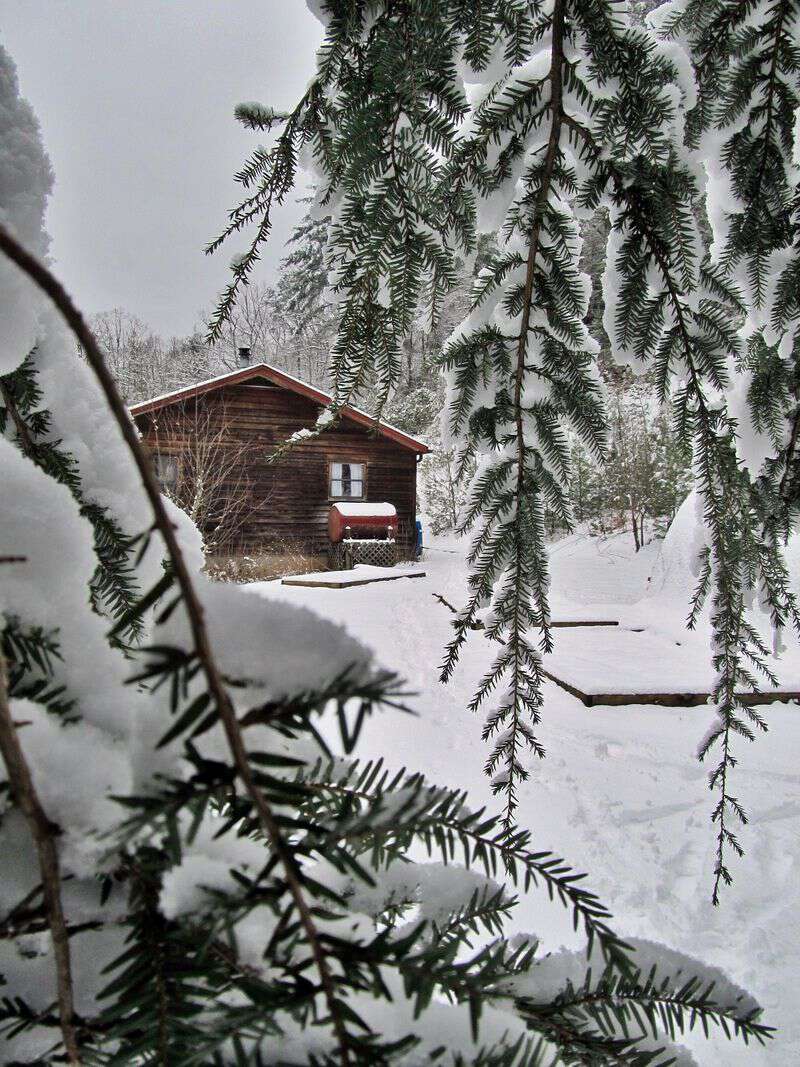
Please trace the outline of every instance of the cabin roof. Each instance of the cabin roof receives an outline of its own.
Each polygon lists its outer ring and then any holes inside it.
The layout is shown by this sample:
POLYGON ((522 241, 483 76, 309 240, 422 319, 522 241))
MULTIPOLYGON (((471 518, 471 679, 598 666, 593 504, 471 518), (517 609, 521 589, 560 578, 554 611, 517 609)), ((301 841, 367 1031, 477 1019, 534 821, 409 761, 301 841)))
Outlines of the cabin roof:
MULTIPOLYGON (((193 398, 229 385, 242 384, 256 378, 265 378, 275 384, 326 407, 331 401, 331 395, 265 362, 223 374, 191 386, 182 388, 130 406, 130 413, 135 417, 193 398)), ((383 421, 378 421, 361 409, 348 405, 342 408, 342 416, 370 429, 419 454, 425 454, 430 451, 427 445, 403 431, 383 421)))

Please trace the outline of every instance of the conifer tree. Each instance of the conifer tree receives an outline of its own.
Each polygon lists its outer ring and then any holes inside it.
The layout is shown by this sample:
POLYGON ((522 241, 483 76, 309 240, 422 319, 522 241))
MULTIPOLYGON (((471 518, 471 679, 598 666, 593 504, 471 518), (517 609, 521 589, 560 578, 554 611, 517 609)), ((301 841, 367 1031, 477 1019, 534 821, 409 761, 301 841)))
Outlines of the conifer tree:
MULTIPOLYGON (((36 597, 17 599, 17 613, 5 616, 0 650, 0 751, 7 769, 7 801, 0 821, 0 844, 14 842, 23 812, 59 862, 43 865, 36 880, 0 921, 0 936, 21 950, 4 958, 6 994, 0 999, 0 1051, 7 1063, 474 1064, 476 1067, 542 1067, 557 1062, 632 1065, 664 1063, 679 1028, 701 1021, 746 1040, 767 1040, 757 1005, 714 972, 707 981, 658 967, 659 947, 622 941, 610 927, 608 911, 558 856, 533 851, 528 833, 508 831, 497 816, 471 810, 461 791, 432 786, 420 775, 349 759, 365 717, 380 707, 402 707, 396 678, 369 670, 362 651, 345 638, 338 655, 350 665, 335 675, 330 651, 315 686, 266 701, 251 663, 240 677, 230 667, 241 655, 235 645, 211 648, 192 579, 151 474, 145 480, 169 567, 144 596, 64 605, 92 667, 81 676, 66 658, 63 627, 49 632, 26 623, 36 597), (105 797, 107 809, 95 823, 64 810, 30 816, 41 804, 28 771, 30 731, 15 745, 14 712, 32 732, 37 781, 42 737, 62 752, 88 731, 86 751, 121 768, 119 731, 128 715, 144 718, 131 754, 138 750, 155 771, 139 769, 139 787, 105 797), (587 937, 589 960, 577 953, 548 965, 532 939, 513 944, 501 937, 505 920, 517 902, 509 886, 541 885, 571 911, 587 937), (59 995, 55 1003, 29 991, 38 984, 46 991, 50 953, 25 951, 33 936, 49 929, 55 945, 59 995), (329 751, 315 724, 324 707, 336 706, 342 755, 329 751), (98 673, 117 676, 115 720, 97 713, 98 673), (137 687, 126 689, 115 659, 121 634, 133 639, 123 649, 137 687), (106 966, 87 964, 85 938, 106 966), (419 863, 410 853, 420 844, 435 862, 419 863), (72 841, 79 825, 88 829, 88 843, 72 841), (86 629, 92 613, 106 623, 86 629)), ((95 514, 63 508, 64 467, 76 502, 83 500, 81 475, 72 457, 44 450, 43 479, 33 493, 53 503, 60 521, 77 532, 95 514)), ((22 447, 22 417, 44 433, 49 421, 31 358, 0 381, 22 447)), ((330 625, 303 620, 303 637, 319 649, 341 640, 330 625)), ((241 623, 243 604, 200 594, 221 621, 241 623)), ((135 572, 134 541, 110 532, 118 558, 135 572)), ((91 780, 79 790, 92 809, 110 788, 91 780)), ((79 335, 93 366, 102 367, 102 356, 87 331, 79 335)), ((0 246, 26 266, 25 253, 0 229, 0 246)), ((12 548, 27 527, 24 509, 18 523, 5 524, 12 548)), ((270 621, 280 629, 293 628, 292 608, 270 621)), ((93 538, 100 568, 108 557, 106 539, 93 538)), ((28 471, 6 450, 7 471, 28 471)), ((71 305, 56 282, 53 291, 69 313, 71 305)), ((32 562, 41 563, 41 549, 31 542, 32 562)), ((141 473, 148 470, 142 451, 135 452, 141 473)))
POLYGON ((719 1027, 723 1034, 761 1042, 770 1036, 755 1003, 713 971, 696 978, 658 963, 661 947, 621 941, 605 908, 562 859, 533 849, 529 833, 504 829, 499 817, 470 809, 466 796, 404 771, 354 762, 353 751, 366 716, 382 707, 398 714, 405 698, 397 678, 375 668, 367 652, 337 627, 291 606, 261 601, 202 578, 196 532, 164 498, 97 344, 76 307, 43 261, 46 186, 35 120, 18 98, 13 67, 0 51, 0 154, 16 163, 2 172, 2 207, 15 231, 0 225, 2 300, 0 490, 3 499, 0 616, 0 855, 17 857, 0 874, 0 1058, 4 1063, 71 1064, 444 1064, 501 1067, 564 1064, 662 1064, 684 1027, 719 1027), (520 892, 538 883, 569 910, 586 937, 588 953, 544 959, 531 938, 505 939, 501 929, 520 892), (83 348, 86 363, 29 281, 53 302, 83 348))
MULTIPOLYGON (((301 335, 326 315, 325 296, 327 285, 327 273, 324 257, 330 220, 328 216, 317 218, 309 213, 301 221, 292 234, 287 244, 289 251, 281 262, 281 275, 277 287, 278 297, 284 301, 295 320, 295 332, 301 335)), ((312 198, 306 197, 301 202, 310 203, 312 198)))
POLYGON ((775 632, 800 623, 781 547, 796 523, 798 412, 796 389, 797 255, 797 4, 789 0, 749 2, 676 0, 649 12, 610 0, 566 0, 369 4, 332 0, 321 5, 327 31, 316 78, 295 111, 283 118, 264 108, 245 109, 240 117, 253 128, 280 128, 272 149, 259 149, 238 176, 250 192, 223 236, 258 221, 251 249, 239 259, 211 330, 217 330, 256 261, 273 202, 287 195, 301 157, 315 166, 319 205, 333 217, 326 253, 332 292, 339 306, 339 332, 332 359, 337 395, 320 428, 371 373, 379 379, 377 414, 398 378, 400 342, 421 305, 433 316, 454 279, 456 256, 474 254, 478 229, 500 230, 501 246, 474 289, 474 309, 443 350, 449 388, 446 440, 477 466, 462 529, 472 532, 468 601, 456 616, 442 676, 450 677, 468 631, 482 628, 497 652, 471 704, 487 709, 485 733, 493 746, 487 764, 510 826, 529 754, 544 755, 536 733, 542 701, 541 655, 550 649, 545 513, 569 526, 569 432, 599 459, 607 439, 596 366, 599 343, 586 329, 590 285, 581 270, 579 221, 605 208, 610 224, 604 279, 604 326, 614 360, 650 374, 662 401, 671 403, 677 438, 691 453, 707 531, 689 625, 706 610, 713 621, 716 719, 700 757, 719 747, 720 759, 711 775, 717 838, 713 899, 729 876, 727 850, 742 851, 733 825, 747 816, 730 788, 733 735, 750 738, 767 723, 740 695, 772 675, 767 643, 747 609, 754 595, 772 613, 775 632), (703 195, 715 238, 707 256, 699 222, 703 195))

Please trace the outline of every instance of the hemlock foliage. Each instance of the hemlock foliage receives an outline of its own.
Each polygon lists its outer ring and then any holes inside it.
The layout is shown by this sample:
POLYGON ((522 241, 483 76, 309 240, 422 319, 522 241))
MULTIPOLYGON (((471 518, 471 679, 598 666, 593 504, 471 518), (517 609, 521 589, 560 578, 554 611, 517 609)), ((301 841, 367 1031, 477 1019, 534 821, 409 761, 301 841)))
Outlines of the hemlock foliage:
POLYGON ((487 768, 511 826, 519 782, 528 776, 530 756, 545 754, 536 731, 542 704, 541 656, 551 648, 545 516, 569 528, 574 517, 568 492, 575 441, 597 462, 608 454, 608 424, 596 367, 603 340, 592 335, 589 279, 582 271, 580 221, 608 212, 602 319, 612 359, 647 374, 670 409, 679 446, 689 453, 706 523, 689 626, 706 610, 713 624, 716 720, 699 755, 711 759, 717 848, 712 899, 730 878, 727 855, 742 852, 736 830, 747 814, 731 790, 735 743, 767 728, 765 720, 739 697, 771 674, 768 649, 747 611, 754 598, 771 611, 777 644, 786 626, 800 633, 800 616, 781 549, 797 521, 798 343, 798 4, 789 0, 679 0, 656 7, 599 0, 374 3, 333 0, 321 4, 326 30, 316 78, 288 118, 245 116, 251 125, 276 130, 271 147, 258 149, 238 176, 248 192, 221 238, 257 222, 251 246, 239 259, 210 331, 218 332, 257 260, 273 203, 285 197, 301 164, 315 168, 318 210, 332 217, 325 257, 339 324, 332 360, 336 408, 371 379, 377 381, 377 415, 399 379, 402 341, 420 313, 434 322, 461 258, 475 255, 479 231, 498 232, 498 246, 473 287, 472 309, 444 346, 442 361, 449 387, 443 442, 475 469, 460 528, 471 535, 469 590, 443 664, 442 679, 450 678, 469 630, 483 628, 494 655, 471 705, 486 712, 487 768))
MULTIPOLYGON (((793 614, 776 546, 791 517, 777 473, 753 483, 738 464, 723 401, 723 344, 736 342, 726 305, 734 296, 722 263, 696 267, 691 237, 694 173, 681 159, 678 95, 661 94, 675 74, 674 60, 645 31, 622 28, 616 4, 558 0, 551 6, 507 0, 385 3, 331 0, 318 75, 289 116, 248 105, 240 114, 253 129, 280 128, 272 145, 259 149, 240 174, 249 199, 232 217, 231 230, 256 222, 254 247, 237 264, 216 324, 222 324, 269 231, 269 209, 289 191, 302 147, 320 165, 320 207, 332 220, 328 249, 339 324, 333 367, 336 405, 372 379, 382 411, 420 308, 433 320, 456 280, 455 257, 475 252, 478 200, 506 202, 500 247, 478 282, 475 309, 444 351, 449 377, 448 427, 464 464, 477 464, 466 522, 476 527, 470 602, 458 618, 451 664, 467 624, 479 622, 502 647, 475 701, 491 700, 492 772, 505 802, 501 815, 471 810, 464 794, 353 756, 362 724, 374 712, 405 714, 403 685, 338 628, 301 611, 194 578, 236 720, 232 741, 186 618, 187 603, 145 510, 136 539, 112 520, 108 501, 139 497, 135 473, 110 448, 101 466, 93 462, 94 426, 72 427, 73 455, 56 434, 84 393, 101 420, 102 398, 78 361, 51 396, 38 394, 36 356, 4 375, 2 461, 9 545, 29 569, 3 587, 0 712, 47 794, 47 836, 57 843, 74 1012, 53 997, 53 947, 45 938, 53 872, 38 868, 23 797, 1 783, 0 852, 24 855, 20 868, 4 874, 3 892, 19 891, 0 916, 0 1046, 5 1063, 243 1064, 666 1065, 683 1030, 699 1027, 758 1042, 770 1036, 754 1001, 693 961, 659 963, 660 947, 622 941, 607 910, 565 861, 541 850, 512 821, 515 793, 541 702, 538 656, 548 637, 544 508, 568 518, 569 429, 599 456, 605 447, 604 418, 585 315, 589 288, 576 265, 580 247, 575 208, 608 202, 624 315, 611 335, 660 368, 666 391, 677 362, 690 377, 675 404, 693 439, 698 470, 712 447, 729 459, 701 484, 711 512, 723 490, 753 501, 749 524, 712 543, 707 581, 727 640, 728 614, 761 570, 778 611, 793 614), (570 912, 587 941, 587 956, 542 957, 535 940, 502 936, 515 896, 538 885, 570 912), (472 108, 461 86, 465 63, 494 83, 472 108), (759 554, 735 560, 738 586, 721 588, 717 566, 742 544, 759 554), (49 761, 54 752, 73 770, 69 780, 49 761), (686 297, 688 284, 703 284, 709 295, 686 297)), ((737 672, 744 635, 738 630, 727 646, 737 672)), ((774 361, 790 359, 770 334, 762 338, 774 361)), ((184 522, 180 539, 189 557, 197 545, 184 522)), ((720 729, 735 728, 736 701, 720 729)), ((116 442, 110 418, 100 437, 116 442)), ((33 124, 19 141, 37 143, 33 124)), ((58 332, 42 326, 50 349, 58 332)))
MULTIPOLYGON (((378 710, 404 713, 398 680, 357 661, 336 673, 331 652, 326 681, 266 701, 257 694, 270 684, 270 673, 233 674, 238 640, 218 648, 245 740, 253 783, 279 823, 280 849, 266 842, 254 803, 224 745, 219 714, 182 620, 183 602, 170 568, 132 605, 117 597, 67 603, 59 618, 83 634, 89 674, 72 669, 60 629, 45 633, 16 616, 4 616, 0 702, 26 717, 22 745, 44 735, 52 746, 82 744, 86 760, 114 763, 128 747, 139 785, 117 793, 86 825, 83 804, 98 804, 91 773, 64 786, 82 801, 77 816, 67 805, 53 831, 63 835, 61 875, 78 1008, 71 1019, 80 1062, 87 1064, 332 1064, 445 1063, 469 1065, 667 1064, 672 1040, 699 1023, 749 1041, 769 1038, 756 1004, 713 971, 691 979, 692 961, 659 966, 660 946, 624 943, 612 929, 607 909, 561 858, 535 849, 527 832, 507 829, 499 816, 470 809, 465 793, 432 785, 419 775, 352 758, 364 718, 378 710), (517 897, 537 885, 571 913, 589 952, 544 957, 533 939, 504 939, 503 930, 517 897), (323 709, 338 721, 340 755, 333 754, 317 729, 323 709), (116 719, 98 719, 94 688, 114 694, 116 719), (128 716, 141 721, 127 743, 119 732, 128 716), (104 621, 101 630, 86 626, 91 617, 104 621), (109 691, 107 673, 121 680, 109 691), (79 825, 88 839, 72 839, 79 825), (120 634, 133 638, 121 651, 120 634)), ((35 879, 0 919, 4 989, 0 1002, 0 1049, 6 1062, 64 1063, 58 1005, 29 991, 32 981, 47 992, 52 954, 35 938, 48 928, 41 886, 35 879)), ((44 432, 49 416, 36 383, 35 359, 2 379, 6 398, 44 432)), ((0 844, 10 849, 19 838, 19 798, 6 789, 0 823, 0 844)), ((113 532, 115 552, 133 572, 155 534, 134 542, 113 532)), ((225 598, 207 605, 234 630, 245 604, 225 598)), ((264 606, 259 634, 293 625, 292 615, 264 606)), ((303 625, 316 651, 329 646, 333 627, 303 625)), ((82 500, 80 474, 69 459, 70 491, 82 500)), ((61 465, 47 464, 47 482, 61 490, 61 465)), ((64 500, 45 483, 37 491, 58 509, 64 500)), ((99 564, 107 553, 105 539, 93 548, 99 564)))

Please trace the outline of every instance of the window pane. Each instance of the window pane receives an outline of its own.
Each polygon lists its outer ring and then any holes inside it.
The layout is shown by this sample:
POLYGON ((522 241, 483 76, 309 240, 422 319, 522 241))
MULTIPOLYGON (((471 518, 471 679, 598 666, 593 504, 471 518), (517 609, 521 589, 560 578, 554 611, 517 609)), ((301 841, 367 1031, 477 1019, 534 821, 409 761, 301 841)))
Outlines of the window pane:
POLYGON ((364 474, 365 464, 359 463, 340 462, 331 464, 330 496, 334 497, 351 498, 363 498, 364 492, 364 474))
POLYGON ((176 485, 178 478, 178 469, 177 458, 173 456, 161 454, 155 454, 154 459, 156 475, 162 487, 168 489, 172 488, 176 485))

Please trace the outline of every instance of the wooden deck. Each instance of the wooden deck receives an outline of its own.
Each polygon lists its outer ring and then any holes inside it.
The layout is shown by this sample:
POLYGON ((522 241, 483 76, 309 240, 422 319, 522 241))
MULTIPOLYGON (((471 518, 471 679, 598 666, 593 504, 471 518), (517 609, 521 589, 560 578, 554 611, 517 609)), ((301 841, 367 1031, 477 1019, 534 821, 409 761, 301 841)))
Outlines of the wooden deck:
MULTIPOLYGON (((655 705, 671 707, 690 707, 706 705, 714 681, 710 653, 699 639, 690 635, 679 644, 663 636, 641 631, 606 629, 580 629, 572 627, 555 636, 555 651, 544 658, 543 672, 549 679, 581 701, 586 707, 640 705, 655 705)), ((800 700, 800 657, 795 653, 789 658, 771 663, 779 684, 773 688, 764 680, 763 690, 739 694, 744 704, 760 704, 800 700)))
POLYGON ((427 576, 422 568, 384 568, 365 565, 358 566, 351 570, 320 572, 283 578, 281 584, 291 586, 338 589, 348 588, 382 582, 398 580, 404 578, 419 578, 427 576))
MULTIPOLYGON (((709 698, 709 692, 693 693, 585 693, 548 671, 543 669, 542 674, 578 699, 587 707, 603 706, 652 705, 671 707, 693 707, 707 705, 709 698)), ((766 692, 746 693, 738 694, 743 704, 753 705, 800 700, 800 691, 771 690, 766 692)))

